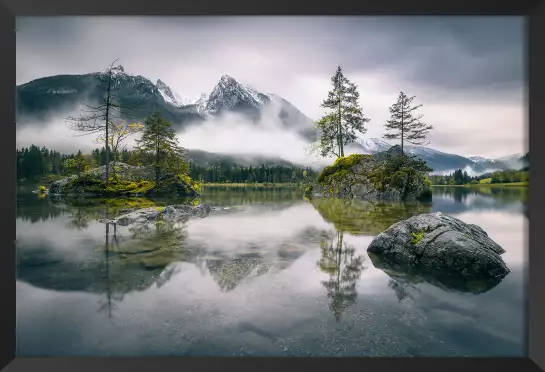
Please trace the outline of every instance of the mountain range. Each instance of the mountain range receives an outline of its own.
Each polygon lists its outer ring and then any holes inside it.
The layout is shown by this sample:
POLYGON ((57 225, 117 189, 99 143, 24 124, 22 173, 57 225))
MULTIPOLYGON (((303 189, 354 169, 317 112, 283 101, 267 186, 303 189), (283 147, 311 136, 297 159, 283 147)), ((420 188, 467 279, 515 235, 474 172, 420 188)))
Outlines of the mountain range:
MULTIPOLYGON (((125 120, 144 121, 150 112, 159 111, 178 130, 202 124, 209 119, 219 117, 227 113, 240 115, 246 120, 258 125, 265 115, 286 130, 294 132, 310 142, 316 139, 316 132, 313 121, 288 101, 274 94, 259 92, 227 75, 223 75, 210 93, 201 95, 193 100, 184 99, 160 79, 155 83, 145 77, 126 73, 122 66, 117 66, 112 76, 112 86, 116 93, 116 99, 122 107, 131 107, 120 112, 125 120)), ((34 123, 48 120, 52 113, 70 115, 77 115, 82 104, 95 105, 102 93, 99 83, 99 79, 105 71, 91 73, 75 75, 59 75, 40 78, 17 86, 17 121, 20 128, 34 123)), ((461 168, 471 174, 478 174, 500 169, 519 169, 528 165, 527 158, 524 154, 517 154, 495 159, 480 157, 467 157, 442 152, 423 146, 405 145, 406 151, 423 159, 439 174, 451 172, 461 168)), ((201 165, 208 164, 214 159, 229 158, 230 163, 239 161, 244 164, 251 162, 287 164, 281 157, 270 159, 258 155, 254 157, 207 153, 193 149, 189 154, 190 159, 201 165)), ((361 138, 346 148, 348 152, 372 154, 386 150, 393 145, 377 138, 361 138)))

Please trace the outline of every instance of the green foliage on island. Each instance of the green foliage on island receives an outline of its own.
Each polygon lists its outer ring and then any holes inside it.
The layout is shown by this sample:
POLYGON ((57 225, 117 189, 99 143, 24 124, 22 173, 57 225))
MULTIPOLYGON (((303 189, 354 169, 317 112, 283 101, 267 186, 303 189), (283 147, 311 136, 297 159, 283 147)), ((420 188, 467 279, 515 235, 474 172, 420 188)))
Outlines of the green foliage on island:
POLYGON ((406 187, 406 192, 409 192, 417 187, 419 183, 423 183, 426 187, 432 185, 427 176, 432 169, 427 166, 426 162, 414 156, 397 156, 393 155, 387 157, 385 161, 380 163, 370 171, 369 176, 378 191, 384 191, 387 187, 391 187, 399 189, 406 187))
POLYGON ((145 180, 139 181, 130 181, 117 178, 112 179, 107 183, 103 180, 87 174, 81 176, 73 179, 69 183, 69 188, 72 189, 83 188, 87 192, 94 194, 108 195, 129 194, 143 194, 149 191, 155 186, 154 182, 145 180))
MULTIPOLYGON (((346 193, 353 186, 366 183, 372 186, 378 193, 393 189, 401 191, 402 198, 413 192, 424 193, 418 198, 425 198, 431 195, 431 183, 426 176, 432 169, 427 166, 426 162, 414 156, 401 156, 398 145, 390 151, 372 156, 371 155, 355 154, 345 157, 338 158, 333 165, 326 167, 317 178, 317 184, 322 188, 332 194, 339 194, 339 189, 346 193)), ((313 193, 310 189, 306 193, 313 193)), ((349 197, 354 195, 343 195, 349 197)))
POLYGON ((313 189, 313 185, 312 184, 310 185, 305 189, 304 193, 304 197, 308 199, 309 198, 312 196, 313 189))
POLYGON ((337 158, 333 165, 327 167, 318 175, 317 182, 321 184, 328 184, 334 181, 338 182, 343 180, 349 175, 353 172, 353 167, 354 167, 363 161, 368 160, 372 158, 370 155, 355 154, 345 157, 341 157, 337 158))

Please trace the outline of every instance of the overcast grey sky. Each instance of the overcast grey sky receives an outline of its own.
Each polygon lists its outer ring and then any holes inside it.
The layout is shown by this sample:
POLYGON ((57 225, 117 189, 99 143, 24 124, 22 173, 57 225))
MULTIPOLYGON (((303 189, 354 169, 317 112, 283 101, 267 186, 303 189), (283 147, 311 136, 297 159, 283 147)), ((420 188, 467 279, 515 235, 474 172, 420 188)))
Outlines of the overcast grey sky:
POLYGON ((142 75, 154 81, 161 79, 182 97, 193 98, 202 93, 209 93, 222 75, 227 74, 261 92, 274 93, 287 99, 312 119, 317 119, 324 112, 320 106, 330 87, 329 79, 339 64, 344 68, 346 76, 358 85, 364 111, 371 119, 366 137, 381 137, 389 106, 394 103, 400 90, 416 97, 415 102, 424 104, 421 112, 428 123, 434 125, 430 147, 467 156, 478 155, 493 157, 526 151, 526 130, 524 21, 521 17, 231 17, 24 17, 17 20, 17 85, 49 75, 87 73, 103 69, 118 57, 127 73, 142 75))

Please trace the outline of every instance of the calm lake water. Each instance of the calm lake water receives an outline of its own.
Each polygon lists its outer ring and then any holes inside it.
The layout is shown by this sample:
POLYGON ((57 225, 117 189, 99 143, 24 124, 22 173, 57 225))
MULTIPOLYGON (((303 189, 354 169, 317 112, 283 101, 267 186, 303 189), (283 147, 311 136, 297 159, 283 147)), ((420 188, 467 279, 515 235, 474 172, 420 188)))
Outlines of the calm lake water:
POLYGON ((462 188, 434 188, 433 204, 378 204, 324 200, 311 203, 301 199, 301 190, 205 190, 201 201, 219 208, 208 217, 175 223, 164 222, 134 227, 118 227, 115 236, 106 237, 106 226, 98 221, 107 212, 110 216, 123 212, 115 205, 61 202, 26 194, 18 197, 17 226, 17 352, 19 356, 459 356, 526 356, 526 325, 525 277, 527 221, 526 212, 527 190, 519 188, 466 189, 462 188), (411 274, 384 269, 365 252, 373 237, 394 223, 415 214, 434 211, 448 213, 466 222, 479 225, 507 251, 503 257, 512 272, 496 287, 471 291, 411 274))

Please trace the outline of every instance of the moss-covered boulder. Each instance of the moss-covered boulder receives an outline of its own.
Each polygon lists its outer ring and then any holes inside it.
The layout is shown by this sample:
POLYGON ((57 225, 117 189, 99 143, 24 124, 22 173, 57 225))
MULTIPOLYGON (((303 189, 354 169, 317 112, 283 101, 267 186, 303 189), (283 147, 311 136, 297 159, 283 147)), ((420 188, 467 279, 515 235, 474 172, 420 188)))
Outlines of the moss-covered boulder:
POLYGON ((162 176, 157 183, 154 184, 146 193, 147 196, 176 196, 181 197, 194 198, 199 196, 197 189, 199 189, 198 184, 192 181, 190 177, 182 175, 170 174, 162 176))
POLYGON ((306 196, 315 197, 360 198, 375 201, 431 200, 431 184, 426 176, 431 170, 424 161, 412 156, 401 156, 399 145, 395 146, 387 151, 373 155, 355 154, 337 159, 334 164, 325 168, 319 176, 314 184, 307 189, 306 196))
POLYGON ((408 266, 416 270, 428 272, 432 270, 439 271, 462 280, 484 280, 501 281, 510 271, 500 256, 506 251, 491 239, 486 232, 476 225, 468 224, 451 216, 438 212, 433 213, 421 214, 396 223, 380 234, 371 242, 367 249, 368 253, 378 255, 381 260, 394 265, 408 266))
POLYGON ((109 166, 110 179, 108 183, 105 182, 105 176, 106 166, 104 166, 54 182, 49 189, 49 193, 54 195, 71 196, 164 196, 195 197, 199 196, 198 190, 198 184, 193 181, 190 177, 185 175, 167 174, 160 177, 159 182, 156 182, 153 168, 148 166, 133 166, 122 163, 115 163, 111 162, 109 166))

